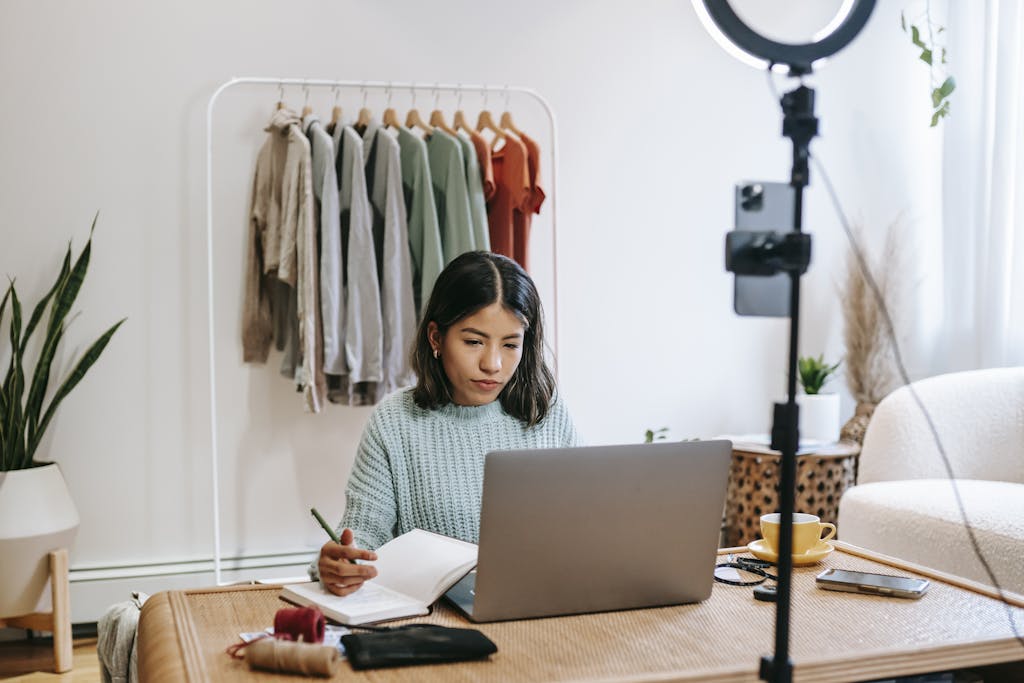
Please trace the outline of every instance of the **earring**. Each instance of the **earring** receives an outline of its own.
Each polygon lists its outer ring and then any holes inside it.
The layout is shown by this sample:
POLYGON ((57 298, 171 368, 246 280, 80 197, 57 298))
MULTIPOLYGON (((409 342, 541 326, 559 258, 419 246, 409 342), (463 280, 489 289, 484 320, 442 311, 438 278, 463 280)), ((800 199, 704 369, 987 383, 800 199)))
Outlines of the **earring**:
POLYGON ((440 352, 439 350, 435 348, 433 351, 433 355, 435 359, 439 359, 440 357, 440 352))

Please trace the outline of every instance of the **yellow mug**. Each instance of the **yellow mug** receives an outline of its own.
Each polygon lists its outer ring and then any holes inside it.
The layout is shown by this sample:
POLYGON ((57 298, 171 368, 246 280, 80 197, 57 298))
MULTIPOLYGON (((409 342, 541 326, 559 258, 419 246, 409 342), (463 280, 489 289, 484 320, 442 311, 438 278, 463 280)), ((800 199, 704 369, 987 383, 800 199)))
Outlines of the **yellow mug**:
MULTIPOLYGON (((792 549, 793 555, 802 555, 814 549, 818 544, 835 536, 836 528, 834 524, 821 522, 818 516, 806 513, 793 513, 793 532, 792 549), (827 529, 828 533, 822 537, 822 529, 827 529)), ((779 550, 780 525, 781 513, 771 513, 760 516, 760 527, 763 537, 773 552, 778 554, 779 550)))

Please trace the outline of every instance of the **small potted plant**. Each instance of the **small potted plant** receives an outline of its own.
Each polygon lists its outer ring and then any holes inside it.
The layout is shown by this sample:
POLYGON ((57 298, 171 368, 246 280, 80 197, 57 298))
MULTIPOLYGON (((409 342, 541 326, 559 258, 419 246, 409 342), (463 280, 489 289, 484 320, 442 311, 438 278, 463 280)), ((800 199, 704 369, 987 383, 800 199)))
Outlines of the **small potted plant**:
POLYGON ((68 317, 85 277, 90 257, 91 233, 90 238, 73 264, 70 244, 54 284, 25 319, 13 279, 0 299, 0 326, 7 320, 8 333, 0 334, 0 362, 7 366, 0 388, 0 620, 34 612, 46 584, 48 573, 46 559, 49 552, 69 546, 79 524, 78 514, 56 463, 41 461, 40 443, 58 407, 96 361, 123 320, 110 327, 82 354, 62 381, 51 384, 51 372, 59 345, 67 332, 68 317), (42 330, 42 339, 32 340, 36 330, 42 330))
POLYGON ((837 371, 841 361, 831 365, 824 361, 823 354, 816 357, 800 357, 798 361, 798 378, 804 393, 795 397, 800 408, 799 425, 800 440, 804 442, 825 443, 833 443, 839 440, 839 412, 840 406, 838 393, 822 393, 822 388, 837 371))

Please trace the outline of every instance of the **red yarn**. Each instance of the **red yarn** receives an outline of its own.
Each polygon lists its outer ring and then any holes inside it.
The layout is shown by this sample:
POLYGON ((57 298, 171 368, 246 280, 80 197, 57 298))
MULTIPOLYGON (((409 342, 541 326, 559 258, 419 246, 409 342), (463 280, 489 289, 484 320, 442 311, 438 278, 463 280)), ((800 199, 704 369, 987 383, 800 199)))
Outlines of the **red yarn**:
POLYGON ((296 608, 283 608, 278 610, 274 619, 274 637, 278 639, 314 643, 322 643, 324 638, 325 624, 325 619, 323 615, 318 609, 310 607, 300 607, 296 608))

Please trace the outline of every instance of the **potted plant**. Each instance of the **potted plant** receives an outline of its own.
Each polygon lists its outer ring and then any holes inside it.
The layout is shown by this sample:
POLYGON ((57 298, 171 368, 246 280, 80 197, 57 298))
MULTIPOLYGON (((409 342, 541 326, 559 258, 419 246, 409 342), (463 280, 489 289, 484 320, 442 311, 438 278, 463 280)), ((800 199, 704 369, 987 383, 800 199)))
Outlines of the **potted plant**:
POLYGON ((50 551, 68 547, 78 527, 79 518, 57 464, 40 460, 40 443, 59 406, 97 360, 123 320, 113 325, 82 354, 62 381, 52 385, 50 381, 57 349, 67 331, 68 317, 86 275, 90 257, 92 234, 73 265, 70 243, 54 284, 33 309, 26 321, 13 279, 0 302, 0 362, 6 361, 7 369, 0 387, 0 619, 33 613, 45 588, 48 575, 47 556, 50 551), (8 309, 10 313, 7 334, 1 333, 8 309), (32 338, 41 329, 41 338, 32 338))
POLYGON ((841 362, 830 365, 824 361, 823 354, 816 357, 800 357, 798 361, 798 378, 804 393, 795 397, 800 408, 799 423, 800 440, 824 443, 833 443, 839 440, 839 396, 834 393, 821 393, 822 388, 837 370, 841 362))

